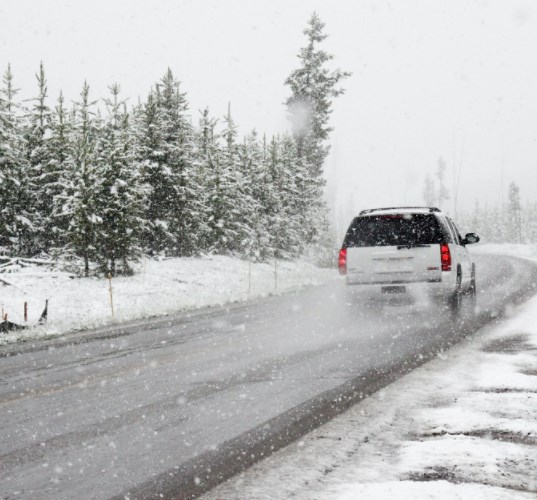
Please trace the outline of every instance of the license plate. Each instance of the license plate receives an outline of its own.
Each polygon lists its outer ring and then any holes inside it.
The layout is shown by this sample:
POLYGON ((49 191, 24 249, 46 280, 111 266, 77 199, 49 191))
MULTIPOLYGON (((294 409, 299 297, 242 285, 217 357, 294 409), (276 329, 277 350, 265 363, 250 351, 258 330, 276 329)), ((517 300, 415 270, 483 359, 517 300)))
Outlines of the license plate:
POLYGON ((385 287, 381 287, 381 293, 386 294, 397 294, 403 293, 407 292, 405 286, 383 286, 385 287))

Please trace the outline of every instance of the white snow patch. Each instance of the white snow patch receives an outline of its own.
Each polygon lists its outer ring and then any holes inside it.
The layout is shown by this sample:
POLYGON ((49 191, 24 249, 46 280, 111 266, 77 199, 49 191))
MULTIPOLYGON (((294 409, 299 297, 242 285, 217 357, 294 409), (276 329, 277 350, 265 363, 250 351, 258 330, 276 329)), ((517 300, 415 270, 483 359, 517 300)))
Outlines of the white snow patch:
POLYGON ((479 243, 468 247, 471 253, 479 253, 486 254, 505 255, 514 256, 527 258, 533 260, 537 260, 537 244, 525 244, 491 243, 483 244, 479 243))
POLYGON ((451 500, 490 500, 525 499, 531 498, 528 494, 506 491, 501 488, 472 484, 453 484, 446 481, 425 482, 401 481, 380 483, 345 484, 335 487, 331 490, 316 497, 320 500, 326 499, 337 500, 353 500, 360 499, 383 500, 405 499, 436 500, 442 499, 451 500))
POLYGON ((36 325, 45 305, 45 300, 49 298, 48 321, 46 325, 0 335, 0 345, 17 341, 56 336, 69 331, 85 329, 131 320, 174 313, 179 311, 224 304, 292 291, 304 286, 321 284, 338 277, 334 269, 322 269, 303 261, 278 261, 275 281, 273 264, 252 264, 250 274, 248 262, 235 258, 223 256, 207 256, 200 258, 178 258, 159 261, 148 259, 137 266, 135 275, 131 277, 117 277, 112 279, 114 314, 113 319, 110 298, 109 281, 104 278, 79 278, 63 272, 49 272, 40 268, 29 267, 0 277, 7 279, 11 285, 0 284, 0 306, 10 321, 24 325, 24 302, 28 304, 28 325, 36 325))

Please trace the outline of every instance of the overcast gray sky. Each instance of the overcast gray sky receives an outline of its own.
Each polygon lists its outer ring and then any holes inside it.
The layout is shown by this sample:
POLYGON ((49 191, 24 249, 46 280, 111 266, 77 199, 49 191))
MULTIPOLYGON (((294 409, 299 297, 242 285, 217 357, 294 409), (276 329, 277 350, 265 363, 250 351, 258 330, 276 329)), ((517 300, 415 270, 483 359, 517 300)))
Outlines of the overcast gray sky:
MULTIPOLYGON (((315 9, 326 24, 326 49, 335 55, 335 64, 354 73, 345 83, 347 91, 334 105, 332 142, 333 150, 327 169, 331 198, 344 217, 360 208, 396 204, 422 203, 422 184, 427 172, 433 173, 441 155, 448 163, 448 187, 453 195, 453 167, 461 171, 458 207, 472 207, 476 198, 490 204, 505 198, 510 180, 520 183, 523 200, 536 200, 537 176, 537 4, 531 0, 489 1, 398 0, 394 1, 337 0, 290 1, 286 0, 158 0, 94 0, 85 2, 62 0, 0 0, 0 67, 3 71, 10 61, 22 97, 30 97, 35 91, 35 76, 40 60, 44 60, 52 103, 61 88, 68 99, 75 99, 85 78, 90 84, 94 98, 105 97, 109 83, 118 82, 132 102, 145 97, 150 87, 170 66, 189 95, 192 114, 196 122, 199 109, 208 105, 214 115, 223 116, 229 100, 242 132, 254 127, 271 135, 288 129, 284 106, 287 90, 282 83, 297 63, 296 54, 305 41, 302 32, 310 15, 315 9)), ((445 208, 453 209, 453 197, 445 208)))

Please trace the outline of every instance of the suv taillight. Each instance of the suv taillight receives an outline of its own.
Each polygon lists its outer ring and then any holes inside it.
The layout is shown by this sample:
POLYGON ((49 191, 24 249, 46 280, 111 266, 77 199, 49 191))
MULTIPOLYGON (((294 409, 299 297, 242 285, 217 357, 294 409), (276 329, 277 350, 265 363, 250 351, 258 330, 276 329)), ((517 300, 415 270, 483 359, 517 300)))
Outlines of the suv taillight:
POLYGON ((451 263, 452 265, 450 249, 448 244, 441 244, 440 246, 441 258, 441 267, 442 271, 451 271, 451 263))
POLYGON ((339 253, 338 262, 339 273, 344 276, 347 272, 347 250, 346 248, 342 248, 339 253))

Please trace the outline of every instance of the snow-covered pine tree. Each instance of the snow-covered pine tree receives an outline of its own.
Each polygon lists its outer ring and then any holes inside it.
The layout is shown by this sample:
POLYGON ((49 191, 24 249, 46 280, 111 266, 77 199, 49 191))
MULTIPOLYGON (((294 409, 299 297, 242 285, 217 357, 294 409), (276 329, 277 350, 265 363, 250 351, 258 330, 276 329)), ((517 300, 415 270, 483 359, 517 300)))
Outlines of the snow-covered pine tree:
POLYGON ((62 197, 65 202, 63 214, 69 218, 69 224, 66 233, 69 249, 82 258, 84 263, 84 275, 88 277, 90 269, 90 261, 96 257, 96 246, 97 232, 103 220, 98 216, 98 200, 101 184, 95 152, 98 132, 92 110, 95 103, 89 100, 89 86, 85 81, 81 94, 81 99, 76 105, 76 113, 74 118, 71 156, 68 161, 72 166, 71 174, 62 197))
POLYGON ((219 120, 210 117, 209 108, 205 108, 201 113, 201 117, 199 121, 199 128, 197 138, 198 151, 202 157, 206 157, 214 151, 215 145, 215 128, 219 120))
POLYGON ((509 243, 522 243, 522 222, 521 211, 520 188, 513 180, 509 186, 507 212, 506 216, 507 228, 507 235, 509 243))
POLYGON ((351 74, 340 69, 330 70, 326 64, 334 58, 318 46, 327 36, 324 32, 324 26, 317 14, 313 13, 304 32, 307 39, 307 45, 299 51, 300 66, 290 74, 285 83, 291 90, 291 95, 286 102, 293 129, 293 136, 296 143, 297 168, 306 172, 306 176, 302 181, 306 204, 303 215, 305 224, 304 233, 306 244, 318 243, 321 233, 325 232, 327 217, 323 200, 324 182, 322 178, 324 162, 329 152, 329 147, 326 143, 333 128, 329 124, 333 99, 344 93, 344 89, 338 85, 351 74))
POLYGON ((293 135, 297 144, 297 157, 304 158, 311 168, 313 177, 322 175, 324 161, 329 151, 329 147, 325 144, 333 128, 329 124, 329 118, 332 111, 332 99, 344 93, 344 89, 338 86, 340 82, 352 74, 339 69, 331 70, 326 65, 334 56, 317 47, 327 36, 324 32, 324 24, 314 11, 308 22, 308 27, 304 30, 307 40, 307 45, 299 51, 300 67, 293 71, 285 82, 291 89, 291 95, 286 102, 293 127, 293 135))
POLYGON ((262 151, 259 144, 256 129, 246 136, 242 144, 238 147, 239 169, 237 180, 237 190, 240 201, 238 208, 240 212, 238 216, 243 226, 243 234, 238 251, 253 261, 258 260, 268 242, 265 208, 263 204, 266 187, 266 180, 264 176, 262 157, 262 151))
POLYGON ((52 198, 49 183, 54 181, 49 174, 48 170, 50 149, 47 144, 50 138, 51 117, 52 113, 47 103, 47 83, 43 63, 41 62, 39 71, 36 75, 38 87, 38 96, 31 100, 32 104, 25 117, 25 139, 29 168, 29 184, 31 191, 31 214, 34 231, 30 253, 35 254, 43 251, 47 252, 51 245, 53 237, 51 220, 52 198))
POLYGON ((72 131, 73 125, 72 120, 73 116, 68 113, 65 107, 63 94, 61 92, 51 117, 50 130, 50 139, 46 142, 47 150, 46 154, 47 162, 44 167, 45 183, 45 189, 41 196, 47 204, 44 221, 45 226, 45 243, 47 251, 55 255, 61 254, 68 244, 67 233, 70 222, 70 216, 66 208, 72 185, 72 175, 74 168, 73 136, 72 131))
POLYGON ((445 160, 441 157, 439 157, 437 167, 436 176, 438 180, 437 199, 439 208, 443 208, 445 203, 449 198, 449 192, 445 184, 445 178, 447 166, 445 160))
MULTIPOLYGON (((273 136, 269 144, 265 143, 263 147, 264 167, 264 209, 265 219, 264 223, 267 233, 267 247, 263 255, 264 257, 285 258, 290 256, 290 241, 291 233, 290 228, 292 227, 294 214, 291 208, 296 199, 289 198, 288 195, 292 193, 297 174, 296 170, 289 176, 290 171, 285 169, 281 140, 278 136, 273 136), (266 255, 269 250, 270 254, 266 255)), ((289 164, 294 170, 296 158, 293 153, 289 164)), ((289 145, 294 153, 294 143, 290 140, 289 145)))
POLYGON ((505 212, 503 207, 494 206, 490 212, 490 218, 491 222, 490 227, 491 232, 490 235, 490 241, 494 243, 501 243, 506 241, 506 228, 507 230, 505 212))
MULTIPOLYGON (((209 186, 209 229, 211 237, 211 251, 223 254, 242 254, 242 244, 249 236, 249 228, 244 219, 242 208, 242 183, 240 162, 236 140, 237 134, 237 128, 231 116, 230 108, 228 105, 228 112, 224 118, 224 128, 221 134, 224 144, 219 148, 215 157, 211 158, 210 169, 211 186, 209 186)), ((249 200, 245 200, 246 205, 249 200)))
POLYGON ((174 195, 174 179, 173 172, 165 165, 164 154, 165 149, 160 109, 157 100, 158 89, 150 92, 146 101, 137 114, 137 132, 139 147, 139 159, 143 166, 144 182, 149 188, 147 210, 145 216, 148 224, 142 238, 144 250, 153 255, 165 253, 167 249, 172 248, 175 243, 174 236, 168 231, 168 223, 171 201, 174 195))
POLYGON ((468 224, 465 228, 466 232, 477 232, 477 234, 483 234, 483 214, 481 209, 480 204, 478 199, 475 200, 474 208, 473 212, 468 224))
POLYGON ((424 181, 423 192, 423 198, 426 206, 435 206, 437 197, 433 179, 430 174, 427 174, 424 181))
MULTIPOLYGON (((493 229, 495 222, 489 209, 488 203, 485 203, 481 218, 481 223, 479 229, 482 233, 484 241, 489 242, 493 241, 494 229, 493 229)), ((478 233, 480 236, 482 234, 478 233)))
POLYGON ((282 257, 296 257, 302 254, 305 248, 305 243, 308 239, 309 224, 307 223, 308 213, 311 209, 312 202, 306 188, 310 179, 308 171, 297 157, 297 148, 296 143, 291 136, 285 135, 271 143, 269 158, 270 164, 269 170, 273 179, 274 187, 273 197, 277 206, 276 216, 278 220, 276 226, 282 228, 280 235, 273 232, 273 236, 277 241, 278 250, 282 257))
POLYGON ((13 77, 9 64, 3 78, 3 86, 0 90, 0 252, 24 257, 30 255, 33 247, 32 240, 34 229, 31 221, 32 217, 31 208, 31 193, 29 181, 29 169, 18 104, 14 99, 18 90, 14 88, 13 77))
POLYGON ((176 241, 173 253, 179 256, 193 255, 199 250, 197 242, 200 192, 199 178, 193 162, 194 143, 193 128, 187 114, 188 108, 186 94, 180 91, 180 82, 173 75, 170 68, 160 82, 159 104, 161 112, 165 148, 165 160, 168 167, 174 172, 177 183, 175 187, 176 195, 173 201, 173 212, 169 221, 169 228, 176 241))
POLYGON ((152 253, 163 253, 180 256, 193 254, 198 251, 196 237, 199 212, 198 202, 201 189, 198 183, 199 179, 195 170, 193 158, 194 143, 192 126, 186 114, 188 107, 185 94, 180 89, 180 83, 169 69, 148 99, 143 111, 142 154, 145 163, 146 181, 151 188, 148 207, 147 218, 151 224, 150 229, 146 233, 144 240, 152 253))
POLYGON ((247 257, 253 261, 266 261, 274 256, 274 220, 279 212, 280 206, 279 198, 268 160, 268 150, 265 136, 261 142, 255 130, 245 138, 244 149, 244 154, 250 161, 251 194, 254 208, 251 218, 251 227, 252 233, 251 246, 248 250, 247 257))
POLYGON ((214 189, 215 184, 213 163, 218 156, 219 152, 218 147, 218 136, 216 132, 217 119, 210 116, 209 109, 205 108, 202 112, 199 120, 198 129, 195 135, 194 169, 198 176, 200 189, 199 206, 197 233, 196 237, 198 250, 201 252, 207 252, 211 249, 212 243, 212 238, 210 226, 212 218, 211 213, 211 193, 214 189))
POLYGON ((119 84, 110 85, 111 97, 105 101, 108 113, 98 141, 96 160, 98 166, 99 190, 97 194, 96 211, 102 222, 96 235, 96 259, 102 271, 113 276, 117 274, 131 274, 129 262, 138 258, 141 252, 140 240, 144 225, 145 202, 147 193, 142 181, 140 163, 136 161, 136 154, 134 138, 130 125, 130 118, 125 105, 119 98, 120 90, 119 84))
POLYGON ((527 203, 524 212, 524 218, 523 225, 526 229, 526 241, 533 244, 537 243, 537 203, 533 202, 534 203, 527 203))

